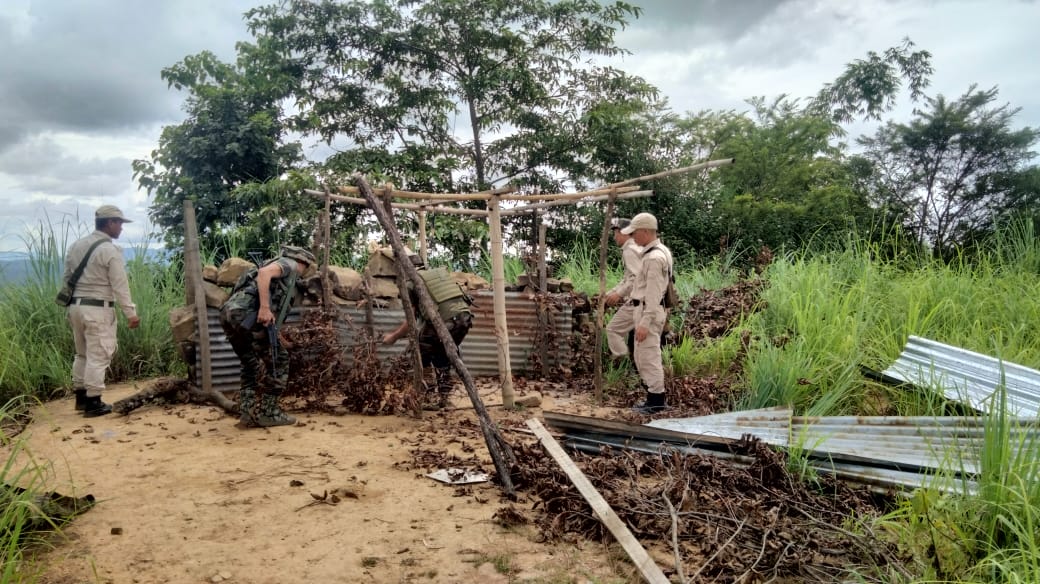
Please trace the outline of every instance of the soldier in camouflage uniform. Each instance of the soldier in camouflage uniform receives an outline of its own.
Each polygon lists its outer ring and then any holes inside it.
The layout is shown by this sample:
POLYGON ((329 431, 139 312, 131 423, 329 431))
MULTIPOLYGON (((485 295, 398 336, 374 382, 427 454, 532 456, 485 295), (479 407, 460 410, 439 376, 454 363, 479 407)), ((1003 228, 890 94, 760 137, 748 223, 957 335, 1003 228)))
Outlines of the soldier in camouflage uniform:
MULTIPOLYGON (((416 267, 428 293, 437 305, 439 316, 444 322, 457 348, 461 344, 472 326, 473 314, 469 308, 473 301, 452 278, 445 268, 425 269, 418 255, 410 254, 409 258, 416 267)), ((411 299, 421 330, 419 336, 419 349, 423 367, 433 365, 436 373, 437 397, 423 407, 429 410, 439 410, 448 406, 450 394, 454 387, 451 375, 451 364, 444 346, 431 323, 424 321, 419 305, 418 295, 409 281, 408 286, 411 299)), ((395 330, 385 334, 383 338, 384 344, 393 344, 408 332, 407 319, 395 330)))
POLYGON ((288 353, 278 345, 272 350, 272 339, 277 341, 277 331, 283 322, 291 306, 298 298, 296 281, 316 265, 315 257, 307 250, 293 246, 284 246, 279 257, 270 260, 261 267, 252 269, 241 277, 220 311, 221 326, 241 363, 240 408, 240 422, 247 427, 266 427, 294 424, 296 420, 278 407, 278 398, 285 389, 288 377, 288 353), (262 387, 263 392, 258 405, 257 391, 262 387), (259 364, 262 359, 265 365, 261 376, 259 364))

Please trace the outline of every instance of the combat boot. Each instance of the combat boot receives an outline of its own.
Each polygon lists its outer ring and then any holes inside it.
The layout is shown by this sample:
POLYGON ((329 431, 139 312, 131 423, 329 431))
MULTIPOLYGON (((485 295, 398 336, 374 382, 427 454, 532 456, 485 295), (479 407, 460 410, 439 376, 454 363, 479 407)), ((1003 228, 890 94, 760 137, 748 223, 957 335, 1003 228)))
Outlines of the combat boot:
POLYGON ((633 407, 632 409, 643 414, 651 414, 666 410, 665 394, 663 392, 659 393, 653 393, 648 391, 646 395, 646 401, 633 407))
POLYGON ((256 426, 257 424, 255 417, 256 398, 256 394, 254 390, 250 388, 244 388, 239 391, 239 422, 246 426, 256 426))
POLYGON ((269 427, 296 424, 295 418, 282 411, 278 405, 278 396, 266 394, 261 397, 261 401, 259 414, 255 418, 256 425, 262 427, 269 427))
POLYGON ((89 396, 85 398, 84 409, 84 417, 96 417, 108 414, 112 412, 112 406, 103 402, 100 396, 89 396))
POLYGON ((86 395, 86 388, 74 388, 75 404, 75 411, 83 411, 85 408, 87 398, 86 395))

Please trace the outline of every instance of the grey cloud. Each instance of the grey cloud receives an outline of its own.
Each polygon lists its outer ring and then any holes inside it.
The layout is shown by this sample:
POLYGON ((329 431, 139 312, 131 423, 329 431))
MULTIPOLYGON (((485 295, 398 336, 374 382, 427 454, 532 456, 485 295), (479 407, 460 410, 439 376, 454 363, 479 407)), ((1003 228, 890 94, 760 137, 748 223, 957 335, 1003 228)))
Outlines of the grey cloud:
POLYGON ((177 120, 183 95, 167 88, 160 76, 161 69, 202 50, 212 50, 225 59, 233 58, 234 41, 249 38, 240 15, 259 0, 150 2, 134 0, 30 0, 24 3, 6 3, 0 10, 0 98, 0 152, 29 135, 46 130, 93 132, 131 131, 143 125, 177 120))
POLYGON ((103 196, 108 193, 123 192, 131 182, 130 160, 125 158, 80 158, 69 154, 51 139, 44 137, 37 137, 24 142, 17 147, 0 154, 0 172, 14 182, 18 190, 27 193, 46 193, 51 196, 64 197, 103 196))

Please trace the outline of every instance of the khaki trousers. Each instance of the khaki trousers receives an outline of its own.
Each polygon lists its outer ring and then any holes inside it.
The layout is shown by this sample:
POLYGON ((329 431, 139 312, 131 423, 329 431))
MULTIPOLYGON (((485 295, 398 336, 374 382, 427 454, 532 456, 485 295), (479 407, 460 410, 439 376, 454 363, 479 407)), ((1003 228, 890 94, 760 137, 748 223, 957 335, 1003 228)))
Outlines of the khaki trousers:
POLYGON ((606 328, 608 346, 611 353, 614 357, 622 357, 628 354, 628 348, 627 339, 629 332, 635 328, 636 321, 634 317, 636 307, 626 304, 619 307, 614 315, 611 319, 606 328))
POLYGON ((67 308, 67 317, 72 329, 76 351, 72 369, 73 384, 74 388, 85 388, 87 397, 101 396, 105 386, 104 382, 106 371, 117 349, 117 333, 115 309, 110 307, 83 306, 74 304, 67 308))
MULTIPOLYGON (((659 315, 659 318, 653 319, 657 322, 648 327, 649 331, 644 341, 636 341, 634 349, 634 359, 641 378, 650 393, 661 393, 665 392, 664 374, 661 350, 661 334, 665 320, 665 315, 659 315)), ((633 316, 635 323, 639 323, 642 319, 644 310, 658 310, 663 313, 665 309, 661 306, 649 307, 642 305, 635 308, 633 316)))

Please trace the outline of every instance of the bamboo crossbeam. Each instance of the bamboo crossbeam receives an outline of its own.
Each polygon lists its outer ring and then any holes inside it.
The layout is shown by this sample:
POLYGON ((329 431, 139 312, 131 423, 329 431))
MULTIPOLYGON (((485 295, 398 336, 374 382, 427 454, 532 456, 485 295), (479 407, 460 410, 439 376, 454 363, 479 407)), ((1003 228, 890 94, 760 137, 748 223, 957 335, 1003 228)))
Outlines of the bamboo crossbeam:
POLYGON ((588 197, 601 196, 607 196, 613 190, 620 194, 638 190, 637 186, 630 186, 613 189, 609 187, 604 187, 591 190, 573 193, 539 194, 515 195, 502 195, 499 200, 534 201, 569 201, 588 197))
MULTIPOLYGON (((574 203, 576 201, 570 200, 564 200, 560 201, 552 201, 512 208, 501 212, 502 217, 513 216, 546 208, 574 203)), ((639 198, 652 196, 654 194, 652 190, 645 190, 641 191, 632 191, 617 196, 616 200, 639 198)), ((603 202, 609 200, 609 194, 589 198, 589 199, 578 201, 583 203, 594 202, 603 202)))
MULTIPOLYGON (((442 201, 461 201, 480 200, 485 201, 490 199, 492 195, 513 193, 517 188, 514 186, 510 185, 491 190, 472 193, 430 193, 395 190, 391 191, 391 196, 395 198, 399 198, 442 201)), ((338 192, 349 195, 359 194, 359 187, 351 186, 341 186, 336 188, 338 192)))
MULTIPOLYGON (((487 211, 483 209, 469 209, 435 206, 431 206, 427 204, 397 203, 392 203, 392 208, 416 211, 426 211, 443 213, 448 214, 467 215, 485 217, 487 216, 487 211)), ((329 195, 330 199, 336 201, 364 206, 368 207, 368 203, 362 198, 358 198, 341 195, 329 195)), ((324 198, 326 193, 309 189, 304 189, 303 193, 324 198)), ((395 193, 399 191, 392 191, 395 193)))
POLYGON ((626 180, 611 184, 603 188, 617 188, 645 181, 658 179, 699 170, 718 167, 735 163, 735 158, 730 158, 704 162, 688 166, 661 172, 636 178, 626 180))

